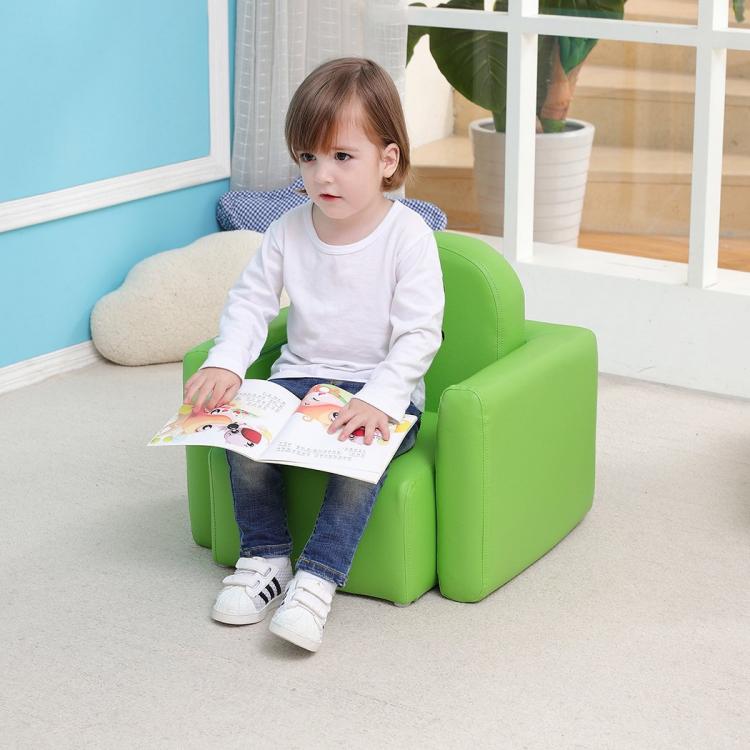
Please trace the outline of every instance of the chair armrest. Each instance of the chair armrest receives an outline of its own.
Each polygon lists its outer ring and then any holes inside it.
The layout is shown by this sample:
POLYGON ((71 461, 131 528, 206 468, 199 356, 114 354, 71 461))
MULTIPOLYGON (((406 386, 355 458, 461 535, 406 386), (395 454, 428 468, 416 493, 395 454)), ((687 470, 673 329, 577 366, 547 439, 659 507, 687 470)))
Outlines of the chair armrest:
MULTIPOLYGON (((196 543, 205 547, 211 548, 210 494, 208 464, 209 448, 201 446, 186 446, 187 487, 189 511, 192 535, 196 543)), ((278 357, 280 348, 287 341, 286 330, 288 307, 281 309, 279 315, 270 323, 267 339, 258 357, 247 371, 245 378, 267 379, 271 366, 278 357)), ((183 359, 183 383, 204 364, 215 339, 209 339, 190 350, 183 359)))
POLYGON ((597 348, 594 333, 582 328, 527 321, 526 343, 465 380, 444 390, 439 403, 436 455, 436 492, 438 535, 438 575, 442 594, 457 601, 478 601, 515 576, 554 546, 580 521, 593 503, 597 383, 597 348))

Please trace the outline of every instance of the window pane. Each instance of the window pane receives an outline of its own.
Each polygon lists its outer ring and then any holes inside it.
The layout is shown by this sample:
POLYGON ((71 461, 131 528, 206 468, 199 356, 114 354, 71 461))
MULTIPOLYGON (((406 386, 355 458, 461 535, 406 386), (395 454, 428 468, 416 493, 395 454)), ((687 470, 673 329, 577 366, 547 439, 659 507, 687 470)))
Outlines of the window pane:
POLYGON ((727 57, 726 99, 723 150, 723 169, 720 224, 719 267, 750 272, 750 213, 747 208, 750 203, 750 134, 747 124, 750 120, 750 52, 728 50, 727 57))
MULTIPOLYGON (((575 154, 555 146, 551 148, 553 180, 564 192, 557 204, 550 183, 540 184, 540 164, 549 156, 539 144, 560 134, 546 133, 537 137, 537 178, 535 196, 535 239, 539 241, 687 263, 691 193, 695 74, 695 49, 682 47, 601 40, 585 52, 576 74, 567 119, 588 122, 595 129, 587 173, 574 163, 575 154)), ((498 116, 482 105, 482 85, 471 64, 465 66, 473 86, 467 96, 450 84, 439 68, 447 66, 444 57, 436 64, 424 37, 407 71, 406 112, 412 146, 413 180, 406 185, 406 196, 432 201, 447 213, 449 229, 502 236, 503 143, 499 141, 490 155, 476 159, 469 126, 484 120, 492 133, 498 116), (491 161, 501 163, 492 190, 479 177, 491 161)), ((723 199, 721 267, 731 267, 730 241, 739 241, 744 255, 745 237, 750 237, 750 221, 742 210, 750 195, 750 139, 741 125, 748 120, 750 101, 750 53, 729 51, 723 199)), ((496 109, 505 109, 504 65, 491 87, 496 109)), ((544 50, 556 45, 560 60, 560 39, 540 37, 540 80, 544 79, 544 50)), ((682 6, 697 10, 697 2, 671 0, 647 5, 653 10, 682 6)), ((539 85, 539 112, 546 121, 561 117, 554 108, 542 107, 544 87, 539 85)), ((476 50, 487 41, 485 32, 467 38, 477 61, 484 58, 476 50)), ((564 53, 579 57, 582 50, 568 43, 564 53)), ((559 85, 560 99, 564 101, 565 85, 559 85)), ((555 73, 548 63, 547 77, 555 73)), ((554 123, 544 122, 548 131, 554 123)))
POLYGON ((691 48, 600 40, 581 68, 568 116, 593 124, 595 131, 578 244, 582 247, 687 263, 690 213, 695 77, 695 51, 691 48))
MULTIPOLYGON (((506 34, 457 30, 432 29, 417 42, 406 70, 405 112, 411 147, 412 176, 405 186, 405 196, 430 201, 447 213, 449 229, 480 232, 474 177, 472 147, 468 133, 468 122, 476 116, 491 116, 492 109, 498 119, 504 118, 505 94, 506 34)), ((432 0, 427 4, 434 5, 437 0, 432 0)))

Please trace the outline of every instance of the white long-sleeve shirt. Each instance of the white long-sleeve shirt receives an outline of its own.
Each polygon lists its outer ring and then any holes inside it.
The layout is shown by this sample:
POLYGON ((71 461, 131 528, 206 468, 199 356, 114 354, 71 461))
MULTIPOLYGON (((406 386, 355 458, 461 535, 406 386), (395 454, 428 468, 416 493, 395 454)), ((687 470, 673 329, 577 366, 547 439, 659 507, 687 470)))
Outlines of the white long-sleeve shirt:
POLYGON ((247 367, 255 361, 267 337, 268 324, 279 313, 281 291, 285 288, 290 300, 286 342, 271 369, 271 378, 311 377, 367 383, 355 396, 399 421, 411 401, 422 411, 425 405, 424 376, 440 346, 444 299, 441 268, 434 233, 419 214, 395 200, 385 218, 367 237, 348 245, 331 245, 320 241, 312 221, 311 201, 287 211, 267 228, 261 245, 230 292, 219 324, 219 335, 202 367, 222 367, 244 378, 247 367))

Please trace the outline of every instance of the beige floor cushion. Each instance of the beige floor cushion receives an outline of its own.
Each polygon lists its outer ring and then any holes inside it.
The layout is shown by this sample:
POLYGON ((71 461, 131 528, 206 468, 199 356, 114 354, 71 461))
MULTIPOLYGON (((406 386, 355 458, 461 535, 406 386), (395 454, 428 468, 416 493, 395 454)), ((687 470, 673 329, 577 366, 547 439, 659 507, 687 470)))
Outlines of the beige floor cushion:
MULTIPOLYGON (((97 350, 107 359, 122 365, 144 365, 181 361, 186 352, 200 342, 213 337, 218 333, 218 322, 230 289, 261 244, 262 233, 246 230, 211 233, 184 247, 159 253, 143 260, 132 268, 120 288, 102 297, 94 306, 91 317, 92 340, 97 350)), ((282 297, 282 305, 289 304, 285 293, 282 297)))

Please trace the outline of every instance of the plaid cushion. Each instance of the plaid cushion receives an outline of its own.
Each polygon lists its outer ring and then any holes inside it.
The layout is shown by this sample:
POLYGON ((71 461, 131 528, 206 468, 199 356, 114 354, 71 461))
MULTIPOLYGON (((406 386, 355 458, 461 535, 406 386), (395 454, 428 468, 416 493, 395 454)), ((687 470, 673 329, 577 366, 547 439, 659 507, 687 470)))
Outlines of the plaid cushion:
MULTIPOLYGON (((218 224, 222 230, 230 230, 245 229, 264 232, 273 221, 292 208, 309 201, 308 197, 294 192, 303 187, 303 180, 299 177, 290 186, 269 191, 228 191, 219 200, 216 213, 218 224)), ((405 205, 420 214, 433 230, 444 230, 447 225, 447 218, 444 212, 432 203, 414 199, 398 198, 405 205)))

